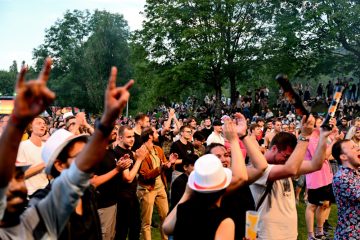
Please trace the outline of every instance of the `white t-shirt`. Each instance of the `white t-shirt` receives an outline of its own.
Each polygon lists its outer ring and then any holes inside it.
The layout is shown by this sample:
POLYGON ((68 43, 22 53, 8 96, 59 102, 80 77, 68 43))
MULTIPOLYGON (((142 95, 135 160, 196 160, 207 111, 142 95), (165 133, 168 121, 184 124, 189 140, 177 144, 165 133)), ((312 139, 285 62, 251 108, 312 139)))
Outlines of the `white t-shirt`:
POLYGON ((225 144, 225 139, 222 137, 223 136, 214 132, 212 132, 207 139, 206 144, 207 142, 207 146, 208 146, 212 143, 219 143, 223 145, 225 144))
MULTIPOLYGON (((276 240, 289 239, 297 240, 297 211, 293 186, 291 178, 285 178, 274 182, 271 192, 266 197, 258 211, 260 215, 258 227, 258 239, 276 240), (271 206, 270 208, 269 196, 271 201, 271 206)), ((250 185, 250 189, 252 193, 256 206, 265 191, 269 174, 273 166, 269 164, 268 167, 262 176, 257 181, 250 185)))
MULTIPOLYGON (((41 163, 44 163, 43 158, 42 160, 41 154, 43 146, 39 147, 34 144, 29 140, 25 140, 20 143, 17 158, 17 162, 22 165, 29 165, 34 166, 41 163)), ((48 182, 47 176, 46 175, 44 171, 41 172, 25 180, 25 183, 28 190, 28 195, 29 195, 33 194, 36 190, 41 189, 47 186, 48 182)))

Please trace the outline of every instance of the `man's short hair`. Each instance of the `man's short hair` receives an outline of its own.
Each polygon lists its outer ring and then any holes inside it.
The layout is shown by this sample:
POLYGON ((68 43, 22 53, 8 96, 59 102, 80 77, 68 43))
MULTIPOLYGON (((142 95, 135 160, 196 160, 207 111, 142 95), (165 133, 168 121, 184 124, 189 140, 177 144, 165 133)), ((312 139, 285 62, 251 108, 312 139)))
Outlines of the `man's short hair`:
POLYGON ((154 133, 153 129, 151 128, 153 127, 145 127, 142 131, 141 135, 141 139, 143 143, 147 142, 154 133))
POLYGON ((258 117, 255 122, 257 123, 260 122, 265 122, 265 120, 263 118, 259 117, 258 117))
POLYGON ((252 123, 254 124, 251 124, 249 129, 251 133, 252 133, 255 128, 260 127, 258 128, 262 127, 257 123, 252 123))
POLYGON ((225 146, 223 144, 219 143, 211 143, 211 144, 207 146, 205 150, 205 154, 210 154, 212 149, 216 147, 221 147, 225 148, 225 146))
POLYGON ((180 132, 183 132, 185 128, 191 129, 192 128, 188 125, 184 125, 180 127, 180 132))
POLYGON ((123 125, 119 128, 118 132, 118 136, 123 136, 126 128, 127 131, 128 130, 132 130, 132 127, 128 125, 123 125))
POLYGON ((144 120, 147 116, 148 117, 147 115, 143 113, 139 113, 135 118, 135 121, 136 123, 140 121, 140 120, 144 120))
POLYGON ((194 140, 195 140, 195 139, 200 141, 204 141, 205 139, 204 135, 200 132, 198 131, 196 131, 193 136, 194 140))
POLYGON ((185 157, 184 158, 182 164, 185 166, 194 165, 196 160, 199 158, 196 154, 190 154, 185 157))
POLYGON ((297 139, 296 139, 295 135, 287 132, 278 132, 273 138, 269 145, 269 149, 274 145, 276 146, 278 150, 282 151, 289 147, 292 149, 294 149, 297 143, 297 139))
POLYGON ((351 141, 347 139, 342 139, 344 140, 340 140, 335 143, 332 148, 332 155, 336 160, 339 165, 343 164, 342 163, 340 159, 340 156, 343 152, 342 151, 342 144, 345 142, 351 141))

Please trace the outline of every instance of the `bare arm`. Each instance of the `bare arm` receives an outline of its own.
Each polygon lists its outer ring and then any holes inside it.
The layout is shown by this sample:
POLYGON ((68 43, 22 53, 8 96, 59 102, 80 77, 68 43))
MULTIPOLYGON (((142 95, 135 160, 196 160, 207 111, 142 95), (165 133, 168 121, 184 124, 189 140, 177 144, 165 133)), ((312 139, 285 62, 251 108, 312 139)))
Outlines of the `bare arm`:
POLYGON ((41 163, 34 165, 30 167, 30 168, 25 171, 25 178, 27 179, 41 172, 45 167, 45 163, 41 163))
POLYGON ((164 233, 168 235, 172 234, 174 231, 177 218, 177 209, 178 205, 185 202, 190 199, 192 194, 192 191, 187 184, 186 189, 182 197, 179 201, 178 203, 169 214, 164 221, 163 225, 162 226, 164 233))
MULTIPOLYGON (((326 131, 325 129, 321 128, 320 129, 320 136, 318 144, 316 149, 314 155, 310 161, 303 161, 303 162, 299 170, 299 175, 308 173, 316 171, 321 169, 325 160, 328 159, 331 155, 331 150, 334 143, 338 140, 343 138, 343 134, 342 132, 339 136, 338 131, 338 130, 335 126, 331 131, 326 131), (336 135, 335 136, 332 142, 328 147, 327 145, 327 141, 328 137, 332 134, 336 135)), ((335 119, 332 124, 336 124, 335 119)))
MULTIPOLYGON (((248 180, 247 169, 246 171, 245 161, 241 151, 238 139, 237 131, 235 123, 233 123, 231 119, 227 119, 229 120, 225 120, 224 131, 225 136, 228 141, 230 142, 231 148, 231 162, 232 178, 231 183, 227 189, 227 191, 231 191, 239 186, 241 186, 248 180)), ((241 127, 245 128, 245 132, 246 130, 246 125, 241 127)))
POLYGON ((215 240, 230 240, 235 239, 235 225, 234 221, 230 218, 227 218, 223 220, 218 227, 215 234, 215 240))
POLYGON ((131 165, 131 161, 129 158, 127 159, 120 158, 120 159, 117 163, 115 168, 104 174, 99 176, 95 175, 91 178, 90 182, 95 188, 105 183, 111 179, 119 173, 120 173, 128 169, 131 165))
POLYGON ((98 175, 94 175, 90 180, 90 182, 95 188, 103 184, 111 179, 119 173, 119 172, 115 167, 114 169, 102 175, 96 176, 98 175))
POLYGON ((259 149, 259 147, 258 142, 254 139, 250 137, 246 137, 242 140, 245 145, 251 162, 251 165, 247 166, 248 179, 247 184, 250 184, 254 182, 259 178, 260 178, 267 167, 268 165, 266 159, 259 149))
POLYGON ((2 188, 8 185, 8 183, 12 177, 18 150, 22 135, 28 123, 30 123, 34 117, 43 112, 48 105, 55 99, 55 94, 47 88, 46 84, 49 77, 52 61, 48 57, 45 61, 44 66, 37 80, 33 80, 25 82, 25 77, 26 69, 22 68, 18 77, 15 89, 17 95, 15 99, 14 108, 8 123, 0 139, 0 187, 2 188))
POLYGON ((131 183, 135 177, 139 170, 142 162, 145 158, 147 154, 147 150, 145 146, 143 145, 138 149, 136 150, 135 154, 135 158, 136 160, 134 165, 132 169, 130 171, 128 168, 126 169, 122 172, 122 176, 123 180, 129 183, 131 183))
MULTIPOLYGON (((131 80, 123 87, 116 87, 116 80, 117 70, 114 66, 111 70, 108 86, 105 93, 105 111, 100 121, 102 125, 108 128, 112 128, 114 122, 121 112, 125 106, 128 100, 130 95, 128 91, 135 81, 131 80)), ((81 171, 86 172, 92 172, 93 167, 97 165, 104 157, 106 149, 108 142, 108 136, 104 135, 103 131, 96 129, 89 142, 75 160, 76 165, 81 171)))
MULTIPOLYGON (((275 165, 271 170, 268 177, 268 181, 273 181, 289 177, 295 176, 298 172, 304 158, 309 142, 307 141, 298 141, 297 145, 289 158, 284 165, 275 165)), ((313 130, 315 119, 311 114, 306 121, 306 116, 303 117, 302 122, 302 135, 307 138, 310 136, 313 130)), ((272 148, 276 148, 276 146, 272 146, 272 148)))

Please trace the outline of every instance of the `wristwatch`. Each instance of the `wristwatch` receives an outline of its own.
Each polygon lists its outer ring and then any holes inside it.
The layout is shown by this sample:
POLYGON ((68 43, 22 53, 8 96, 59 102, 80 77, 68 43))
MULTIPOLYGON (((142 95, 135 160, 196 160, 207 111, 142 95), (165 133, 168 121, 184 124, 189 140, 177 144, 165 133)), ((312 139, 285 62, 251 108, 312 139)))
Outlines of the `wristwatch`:
POLYGON ((100 130, 105 137, 108 137, 112 131, 113 130, 113 126, 107 126, 103 125, 100 121, 96 121, 95 128, 96 126, 96 129, 100 130))
POLYGON ((304 141, 309 142, 309 138, 303 137, 305 136, 300 135, 298 138, 299 141, 304 141))

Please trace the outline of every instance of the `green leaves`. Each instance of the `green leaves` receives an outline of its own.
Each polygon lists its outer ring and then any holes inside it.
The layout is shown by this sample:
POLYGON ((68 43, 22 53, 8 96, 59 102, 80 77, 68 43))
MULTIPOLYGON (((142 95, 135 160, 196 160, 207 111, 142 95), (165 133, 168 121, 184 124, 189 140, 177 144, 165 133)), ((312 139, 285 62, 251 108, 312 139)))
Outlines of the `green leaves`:
MULTIPOLYGON (((80 108, 84 108, 91 112, 97 113, 101 112, 103 108, 104 90, 106 86, 111 66, 117 66, 119 70, 119 77, 124 80, 129 78, 130 71, 128 64, 129 54, 128 39, 130 34, 128 26, 122 15, 109 13, 105 11, 96 11, 92 13, 85 11, 74 10, 73 12, 67 11, 62 19, 60 19, 46 31, 45 39, 43 44, 34 50, 34 57, 37 61, 37 66, 42 66, 38 63, 43 62, 43 58, 50 55, 54 60, 52 75, 52 81, 49 82, 51 88, 55 90, 57 94, 56 104, 63 106, 75 106, 80 108)), ((122 83, 119 79, 118 84, 122 83)))

